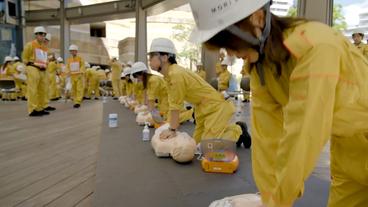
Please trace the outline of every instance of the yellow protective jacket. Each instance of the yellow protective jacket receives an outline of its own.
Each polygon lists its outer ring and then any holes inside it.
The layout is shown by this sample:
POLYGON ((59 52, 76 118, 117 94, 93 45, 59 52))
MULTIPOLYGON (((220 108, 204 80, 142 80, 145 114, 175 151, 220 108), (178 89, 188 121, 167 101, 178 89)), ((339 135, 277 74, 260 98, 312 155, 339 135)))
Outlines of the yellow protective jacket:
POLYGON ((168 111, 169 106, 168 105, 168 99, 167 86, 165 81, 162 77, 155 75, 151 75, 148 77, 147 90, 147 98, 150 102, 151 101, 158 99, 158 107, 159 111, 166 114, 168 111))
POLYGON ((279 206, 290 206, 299 195, 303 194, 304 182, 311 173, 323 147, 331 136, 342 137, 353 137, 354 134, 368 131, 368 63, 360 51, 343 36, 338 32, 321 23, 313 22, 308 22, 284 32, 284 44, 292 55, 287 62, 282 63, 282 74, 278 77, 275 67, 268 63, 264 63, 265 86, 261 85, 259 76, 254 68, 251 72, 252 110, 252 158, 254 177, 263 199, 268 207, 279 206))
POLYGON ((223 71, 219 74, 218 79, 218 90, 220 91, 224 91, 228 89, 229 87, 229 82, 231 78, 231 74, 227 69, 223 71))
POLYGON ((74 57, 72 56, 67 59, 66 71, 68 75, 69 73, 71 76, 76 75, 84 74, 86 69, 85 68, 84 61, 81 57, 77 55, 77 56, 74 57))
POLYGON ((356 45, 355 45, 362 53, 367 59, 368 57, 368 45, 361 42, 360 44, 356 45))
POLYGON ((136 101, 138 101, 139 104, 143 104, 144 102, 144 87, 142 82, 134 82, 133 85, 133 93, 135 97, 136 101))
POLYGON ((46 69, 47 65, 47 55, 48 49, 45 45, 41 44, 36 40, 34 40, 32 41, 27 43, 24 48, 22 55, 22 59, 25 64, 27 65, 27 63, 33 63, 33 64, 46 69))
POLYGON ((51 61, 50 63, 49 61, 47 68, 47 72, 51 75, 56 76, 56 72, 58 68, 57 63, 55 61, 51 61))
POLYGON ((214 89, 204 80, 193 72, 185 69, 177 64, 173 64, 169 66, 167 77, 165 75, 165 79, 167 82, 169 101, 169 110, 177 110, 181 111, 183 109, 184 101, 186 101, 193 104, 196 109, 196 115, 200 116, 213 112, 210 110, 213 108, 208 108, 209 103, 221 103, 225 101, 222 95, 214 89), (203 114, 197 114, 199 112, 203 114))
POLYGON ((133 83, 132 82, 128 82, 127 80, 126 89, 127 96, 132 96, 133 94, 133 83))
POLYGON ((111 68, 111 79, 119 79, 119 81, 121 76, 122 70, 122 66, 119 62, 115 61, 117 62, 113 62, 110 64, 111 68))

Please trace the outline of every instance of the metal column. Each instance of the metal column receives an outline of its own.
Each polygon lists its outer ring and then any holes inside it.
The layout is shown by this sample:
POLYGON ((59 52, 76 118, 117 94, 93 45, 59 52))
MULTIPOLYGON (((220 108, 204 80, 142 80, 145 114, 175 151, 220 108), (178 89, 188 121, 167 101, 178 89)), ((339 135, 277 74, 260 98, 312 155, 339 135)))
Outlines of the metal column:
POLYGON ((68 49, 70 42, 70 24, 66 17, 65 9, 67 8, 67 4, 68 0, 60 0, 60 55, 64 60, 68 57, 69 53, 68 54, 68 49))
POLYGON ((141 61, 145 63, 147 63, 147 13, 146 11, 142 9, 142 0, 136 0, 136 17, 135 46, 135 61, 141 61))
POLYGON ((202 62, 206 72, 206 78, 207 82, 210 82, 213 78, 217 78, 216 77, 215 67, 218 60, 218 53, 216 52, 210 51, 204 47, 202 47, 202 62))
POLYGON ((299 0, 298 7, 298 16, 313 20, 316 20, 332 26, 333 20, 333 0, 299 0))

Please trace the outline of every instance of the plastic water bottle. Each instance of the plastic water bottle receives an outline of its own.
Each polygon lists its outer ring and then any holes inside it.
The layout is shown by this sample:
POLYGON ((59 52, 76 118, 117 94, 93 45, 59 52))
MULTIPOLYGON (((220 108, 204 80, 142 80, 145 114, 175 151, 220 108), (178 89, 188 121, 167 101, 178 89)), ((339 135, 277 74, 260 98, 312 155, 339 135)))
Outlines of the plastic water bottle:
POLYGON ((103 103, 107 103, 107 97, 105 96, 103 96, 103 103))
POLYGON ((115 113, 111 114, 109 114, 109 128, 114 128, 118 127, 118 115, 115 113))
POLYGON ((142 138, 143 141, 150 141, 150 131, 148 127, 148 124, 146 123, 144 128, 142 132, 143 135, 142 138))

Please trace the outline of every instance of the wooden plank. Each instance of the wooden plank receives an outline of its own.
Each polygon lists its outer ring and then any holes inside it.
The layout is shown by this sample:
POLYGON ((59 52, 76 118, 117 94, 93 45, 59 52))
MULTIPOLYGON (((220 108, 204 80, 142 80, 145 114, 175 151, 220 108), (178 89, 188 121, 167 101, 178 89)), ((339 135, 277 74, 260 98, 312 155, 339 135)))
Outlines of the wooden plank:
POLYGON ((0 199, 0 206, 14 206, 19 204, 24 201, 33 197, 41 192, 46 190, 52 186, 68 178, 72 175, 82 170, 91 166, 91 165, 95 165, 96 161, 96 155, 91 155, 79 163, 77 163, 69 167, 65 168, 50 176, 26 187, 3 198, 0 199))
POLYGON ((77 204, 73 207, 90 207, 92 206, 92 202, 93 194, 92 192, 90 195, 82 200, 77 204))
MULTIPOLYGON (((44 191, 31 198, 26 200, 19 204, 15 206, 18 207, 35 207, 44 206, 51 203, 53 201, 63 195, 67 192, 77 187, 85 182, 90 179, 94 177, 95 173, 95 164, 93 164, 70 177, 56 184, 44 191)), ((74 195, 77 196, 83 197, 86 195, 74 195)), ((70 206, 66 204, 65 204, 64 206, 70 206)))
POLYGON ((31 171, 26 171, 22 173, 13 175, 9 177, 9 180, 1 180, 0 197, 1 198, 23 188, 24 187, 32 184, 48 177, 67 167, 83 162, 84 159, 90 157, 88 156, 96 155, 97 150, 91 149, 91 145, 88 145, 87 148, 82 149, 75 155, 79 155, 79 159, 75 158, 67 162, 59 162, 53 165, 38 169, 38 165, 34 168, 39 170, 33 172, 31 171))
MULTIPOLYGON (((91 137, 88 139, 79 135, 77 139, 67 140, 65 142, 54 147, 50 147, 49 149, 40 151, 36 154, 32 155, 31 152, 28 157, 24 157, 14 160, 5 164, 6 161, 0 159, 0 162, 4 162, 3 166, 1 163, 0 179, 3 177, 15 172, 18 172, 40 164, 41 163, 48 163, 51 161, 55 160, 55 157, 59 157, 68 152, 80 148, 80 146, 92 141, 98 139, 98 137, 91 137)), ((97 144, 95 147, 97 148, 97 144)))
POLYGON ((85 198, 89 196, 93 193, 95 185, 95 176, 92 176, 87 180, 64 194, 60 197, 54 200, 45 206, 48 207, 60 207, 75 206, 77 205, 81 202, 81 198, 85 199, 85 198))

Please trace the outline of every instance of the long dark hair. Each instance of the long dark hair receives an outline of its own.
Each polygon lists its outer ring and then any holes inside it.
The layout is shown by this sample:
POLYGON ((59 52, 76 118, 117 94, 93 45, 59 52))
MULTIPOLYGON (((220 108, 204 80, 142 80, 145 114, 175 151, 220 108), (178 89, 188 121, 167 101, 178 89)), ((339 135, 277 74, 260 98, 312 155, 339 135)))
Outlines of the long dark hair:
MULTIPOLYGON (((305 19, 289 17, 279 17, 275 15, 271 14, 271 32, 266 42, 264 50, 265 54, 265 58, 264 61, 270 64, 275 64, 278 74, 281 75, 281 63, 286 61, 290 58, 290 53, 284 45, 283 42, 284 40, 283 33, 285 30, 293 28, 298 25, 308 21, 305 19)), ((226 30, 223 30, 207 41, 204 44, 205 47, 211 50, 217 50, 217 51, 221 48, 229 49, 237 51, 237 50, 247 48, 252 48, 258 51, 258 46, 254 47, 237 36, 233 34, 226 30)), ((248 17, 234 24, 242 28, 250 29, 250 31, 253 31, 253 27, 250 22, 248 17)), ((250 66, 253 68, 253 65, 250 66)))

